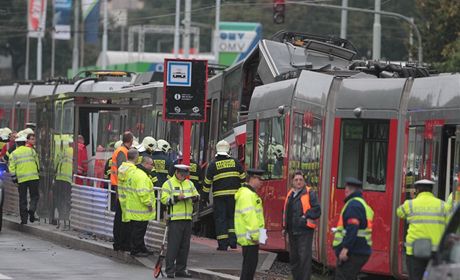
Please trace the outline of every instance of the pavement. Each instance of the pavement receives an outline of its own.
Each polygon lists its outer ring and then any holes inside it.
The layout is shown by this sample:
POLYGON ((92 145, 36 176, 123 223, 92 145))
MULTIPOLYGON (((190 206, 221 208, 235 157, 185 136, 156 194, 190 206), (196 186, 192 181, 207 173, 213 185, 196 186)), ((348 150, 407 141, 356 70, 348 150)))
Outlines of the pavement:
MULTIPOLYGON (((53 226, 42 222, 24 225, 19 225, 19 218, 14 216, 4 215, 4 226, 10 230, 14 230, 18 231, 22 234, 26 233, 65 247, 77 250, 93 253, 124 264, 131 264, 132 267, 140 266, 146 268, 151 272, 154 266, 158 256, 158 252, 153 256, 146 258, 135 258, 124 252, 115 252, 112 248, 112 243, 107 241, 98 239, 93 235, 72 231, 61 231, 53 226)), ((241 253, 241 248, 224 252, 215 250, 217 246, 215 240, 193 236, 191 242, 191 246, 188 261, 188 270, 196 279, 228 279, 235 280, 240 278, 235 276, 241 269, 242 258, 241 253)), ((263 272, 269 270, 276 258, 276 254, 264 251, 260 251, 257 272, 263 272)), ((3 266, 0 262, 0 268, 3 266)))

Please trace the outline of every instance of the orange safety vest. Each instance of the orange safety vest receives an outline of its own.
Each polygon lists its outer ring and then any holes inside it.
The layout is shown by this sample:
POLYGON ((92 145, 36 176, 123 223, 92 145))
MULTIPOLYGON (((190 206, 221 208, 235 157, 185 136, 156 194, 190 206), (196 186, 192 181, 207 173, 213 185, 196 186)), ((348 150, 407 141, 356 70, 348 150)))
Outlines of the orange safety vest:
MULTIPOLYGON (((310 192, 311 188, 307 186, 306 188, 307 192, 300 197, 304 215, 311 207, 310 202, 310 192)), ((291 189, 286 196, 283 211, 283 217, 282 224, 283 228, 286 228, 286 223, 287 219, 286 214, 287 214, 286 210, 289 198, 293 191, 291 189)), ((310 219, 306 219, 306 226, 310 228, 315 229, 317 226, 317 222, 314 220, 310 219)))
POLYGON ((126 158, 127 158, 128 149, 123 145, 121 146, 115 150, 112 156, 112 160, 111 173, 110 178, 112 186, 118 186, 118 173, 117 158, 119 153, 122 152, 124 153, 126 158))

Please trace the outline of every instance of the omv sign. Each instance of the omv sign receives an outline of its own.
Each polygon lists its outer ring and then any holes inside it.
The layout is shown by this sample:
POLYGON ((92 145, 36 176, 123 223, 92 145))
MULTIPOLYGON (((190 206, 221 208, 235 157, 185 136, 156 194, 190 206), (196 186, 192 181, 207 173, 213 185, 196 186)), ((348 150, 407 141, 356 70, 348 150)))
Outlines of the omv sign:
POLYGON ((219 52, 245 52, 257 36, 257 33, 254 31, 244 32, 234 31, 236 32, 228 31, 220 31, 219 52))
POLYGON ((226 65, 231 65, 245 58, 257 45, 262 36, 262 28, 260 23, 236 22, 220 22, 218 49, 219 55, 219 64, 226 65))

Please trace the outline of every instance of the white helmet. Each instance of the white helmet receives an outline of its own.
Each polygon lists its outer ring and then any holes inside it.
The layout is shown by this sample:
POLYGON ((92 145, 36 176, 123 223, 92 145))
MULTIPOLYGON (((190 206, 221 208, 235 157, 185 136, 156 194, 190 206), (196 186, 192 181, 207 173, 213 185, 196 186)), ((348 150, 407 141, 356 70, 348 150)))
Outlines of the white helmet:
POLYGON ((153 151, 157 149, 157 142, 154 138, 150 136, 147 136, 143 139, 142 144, 143 148, 148 151, 153 151))
POLYGON ((22 133, 26 136, 30 134, 34 134, 34 132, 31 128, 27 128, 23 130, 22 129, 22 133))
POLYGON ((230 146, 228 142, 224 140, 220 140, 216 145, 217 156, 218 155, 228 155, 226 156, 230 155, 228 154, 230 150, 230 146))
POLYGON ((0 136, 1 140, 8 140, 8 135, 6 134, 5 133, 3 128, 0 128, 0 136))
POLYGON ((12 133, 12 130, 10 128, 6 127, 4 128, 3 129, 3 134, 4 132, 7 136, 8 135, 12 133))
POLYGON ((157 149, 156 147, 155 151, 162 151, 166 153, 167 153, 171 150, 171 146, 170 145, 166 140, 160 139, 157 142, 157 149))
POLYGON ((21 136, 17 135, 19 136, 15 139, 15 142, 26 142, 27 140, 26 136, 24 135, 19 135, 21 136))
POLYGON ((281 158, 285 157, 285 151, 284 147, 280 144, 276 144, 273 149, 273 154, 274 154, 276 158, 281 158))
POLYGON ((122 140, 120 140, 116 142, 115 141, 114 148, 115 149, 119 148, 122 144, 123 143, 122 140))

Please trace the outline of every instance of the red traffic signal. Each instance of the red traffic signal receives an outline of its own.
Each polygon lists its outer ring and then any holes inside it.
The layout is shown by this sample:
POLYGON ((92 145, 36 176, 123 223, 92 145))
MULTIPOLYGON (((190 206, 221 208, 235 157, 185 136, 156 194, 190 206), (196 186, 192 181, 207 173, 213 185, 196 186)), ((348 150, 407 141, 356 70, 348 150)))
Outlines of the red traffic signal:
POLYGON ((280 24, 284 23, 285 17, 285 0, 273 0, 273 19, 275 24, 280 24))

